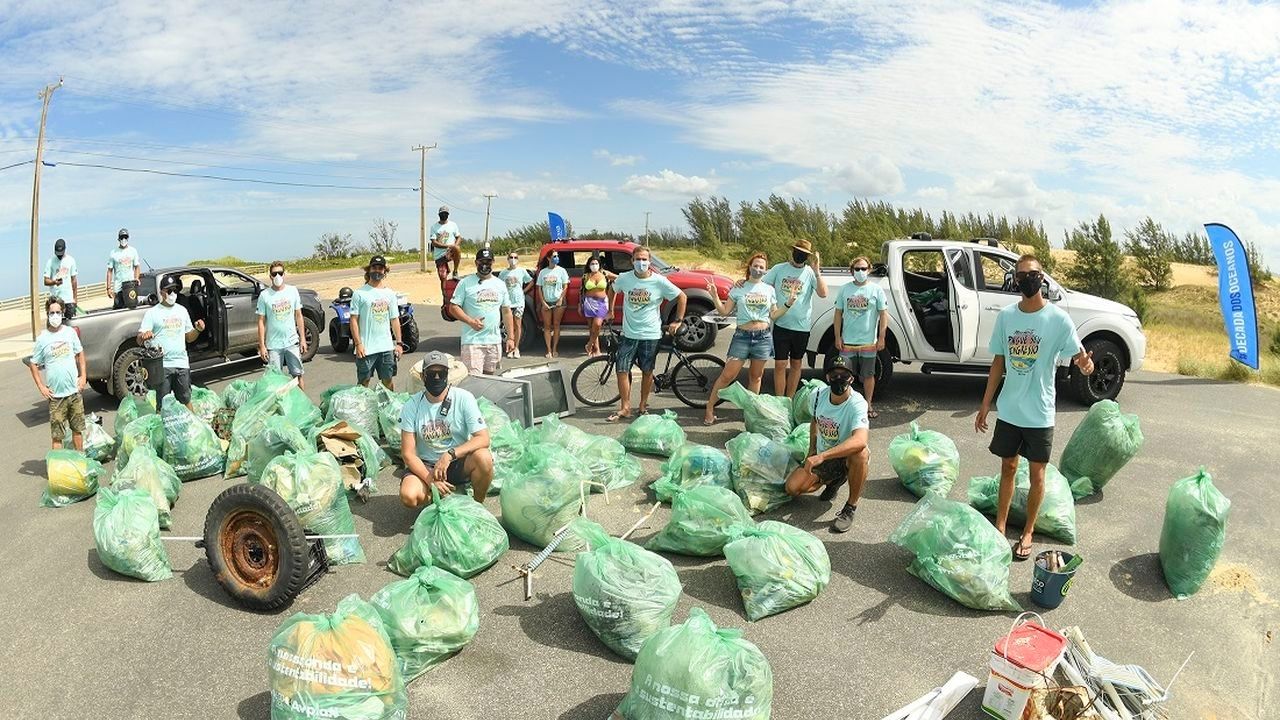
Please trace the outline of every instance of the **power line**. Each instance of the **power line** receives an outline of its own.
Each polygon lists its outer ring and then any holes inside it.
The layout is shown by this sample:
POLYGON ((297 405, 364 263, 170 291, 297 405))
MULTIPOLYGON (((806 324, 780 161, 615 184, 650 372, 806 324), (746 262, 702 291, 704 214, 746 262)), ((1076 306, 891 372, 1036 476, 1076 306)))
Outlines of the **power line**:
POLYGON ((385 186, 358 186, 334 184, 302 183, 245 178, 237 178, 207 174, 183 173, 143 168, 130 168, 90 163, 64 162, 49 164, 53 166, 69 166, 103 169, 126 172, 152 174, 166 176, 217 180, 221 181, 279 186, 313 188, 363 190, 375 190, 414 191, 413 188, 385 186))
MULTIPOLYGON (((74 138, 56 138, 50 138, 50 142, 114 146, 178 151, 255 159, 297 165, 333 165, 344 166, 350 164, 344 161, 302 160, 283 157, 212 149, 200 147, 145 143, 74 138)), ((396 173, 402 172, 403 168, 396 168, 373 165, 368 165, 351 169, 365 169, 396 173)))
POLYGON ((33 159, 0 167, 0 171, 2 171, 34 163, 33 159))
POLYGON ((314 173, 235 166, 228 166, 186 161, 168 160, 155 158, 84 151, 62 150, 54 150, 53 152, 66 154, 121 159, 168 164, 263 173, 351 179, 374 180, 397 180, 398 178, 383 176, 368 176, 314 173))

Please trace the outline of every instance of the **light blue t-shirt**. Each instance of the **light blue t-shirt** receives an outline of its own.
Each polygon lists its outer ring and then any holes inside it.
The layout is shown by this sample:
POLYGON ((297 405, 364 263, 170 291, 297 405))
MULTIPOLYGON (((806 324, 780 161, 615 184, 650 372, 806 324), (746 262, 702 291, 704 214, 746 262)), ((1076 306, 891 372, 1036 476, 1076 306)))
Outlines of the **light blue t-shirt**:
POLYGON ((548 266, 539 272, 536 285, 541 289, 544 302, 548 305, 554 306, 561 298, 568 286, 569 278, 565 269, 558 266, 548 266))
POLYGON ((185 334, 194 329, 187 310, 184 306, 176 303, 170 307, 161 303, 149 309, 145 314, 139 331, 148 331, 154 334, 152 341, 164 351, 163 368, 189 368, 185 334))
POLYGON ((55 398, 67 397, 78 393, 78 368, 76 356, 83 350, 78 334, 72 329, 64 325, 56 331, 50 331, 46 328, 36 339, 31 361, 42 369, 44 382, 55 398))
POLYGON ((76 262, 72 256, 66 253, 60 261, 56 256, 52 256, 45 265, 44 277, 56 280, 61 279, 63 284, 51 286, 48 289, 50 296, 55 297, 67 303, 74 302, 71 279, 78 276, 78 271, 76 262))
POLYGON ((523 268, 501 270, 499 276, 506 286, 510 306, 514 308, 523 308, 525 303, 523 287, 532 279, 528 271, 523 268))
POLYGON ((850 391, 847 399, 838 405, 831 402, 831 392, 829 387, 823 387, 815 394, 813 415, 816 426, 816 448, 819 453, 836 446, 852 435, 857 429, 869 427, 866 401, 859 392, 850 391))
MULTIPOLYGON (((428 236, 429 240, 439 242, 441 241, 440 236, 442 232, 447 236, 446 242, 456 246, 459 240, 460 232, 458 227, 454 221, 450 220, 443 224, 436 222, 431 225, 428 236)), ((433 257, 437 260, 444 257, 448 250, 447 248, 437 248, 432 246, 433 257)))
POLYGON ((835 306, 842 315, 842 342, 847 346, 865 346, 875 344, 878 338, 878 323, 881 312, 886 309, 887 299, 882 287, 869 281, 860 286, 853 282, 843 285, 838 293, 835 306))
POLYGON ((296 312, 302 308, 299 293, 295 287, 287 285, 278 290, 267 288, 260 293, 256 308, 257 315, 264 317, 265 329, 265 342, 267 350, 281 350, 291 348, 299 344, 296 319, 296 312))
POLYGON ((113 286, 112 292, 119 292, 124 281, 134 281, 134 269, 140 265, 139 256, 136 249, 130 245, 124 248, 117 247, 110 252, 108 266, 112 273, 113 286))
POLYGON ((1051 303, 1034 313, 1025 313, 1015 303, 999 311, 988 349, 995 355, 1004 357, 1005 372, 1003 386, 997 399, 997 416, 1007 423, 1023 428, 1049 428, 1055 425, 1055 385, 1056 365, 1059 357, 1076 355, 1082 347, 1075 326, 1066 312, 1051 303))
POLYGON ((776 292, 772 285, 762 282, 748 281, 741 286, 732 288, 729 293, 729 299, 733 301, 737 323, 739 327, 750 323, 761 322, 771 323, 770 314, 777 304, 776 292))
POLYGON ((484 320, 484 328, 478 331, 463 322, 461 326, 460 336, 462 345, 495 345, 501 343, 501 307, 511 307, 506 285, 502 280, 491 275, 482 281, 475 273, 461 279, 453 293, 450 303, 460 306, 467 316, 484 320))
POLYGON ((398 319, 398 305, 395 291, 385 287, 375 288, 366 283, 354 293, 351 303, 351 315, 360 318, 357 322, 361 343, 367 355, 392 351, 394 347, 394 339, 390 324, 393 318, 398 319))
POLYGON ((434 464, 442 454, 465 443, 475 433, 487 427, 474 395, 468 391, 457 387, 450 387, 443 403, 432 403, 424 391, 417 392, 402 408, 400 418, 400 431, 415 433, 415 452, 427 464, 434 464), (440 412, 446 403, 449 407, 443 416, 440 412))
POLYGON ((639 278, 633 270, 621 274, 614 281, 614 291, 623 297, 623 312, 622 333, 624 337, 636 340, 659 340, 662 336, 662 320, 660 309, 662 302, 674 299, 679 296, 681 291, 664 276, 652 271, 647 278, 639 278))
POLYGON ((816 277, 811 267, 806 264, 798 269, 789 263, 779 263, 771 268, 761 280, 775 287, 777 302, 785 304, 788 300, 793 288, 797 291, 796 298, 791 308, 774 322, 777 326, 788 329, 803 332, 809 332, 811 328, 811 316, 812 300, 816 287, 816 277))

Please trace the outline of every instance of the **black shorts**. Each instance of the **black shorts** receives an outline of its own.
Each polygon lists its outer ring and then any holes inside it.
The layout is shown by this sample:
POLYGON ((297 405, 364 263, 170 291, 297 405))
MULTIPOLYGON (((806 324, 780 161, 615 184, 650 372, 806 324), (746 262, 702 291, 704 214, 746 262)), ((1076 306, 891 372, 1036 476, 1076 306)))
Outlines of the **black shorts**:
POLYGON ((1019 456, 1026 458, 1030 462, 1049 462, 1051 456, 1053 440, 1053 427, 1043 428, 1023 428, 997 419, 989 449, 991 453, 1001 458, 1009 458, 1019 456))
MULTIPOLYGON (((464 458, 451 462, 447 470, 446 481, 456 488, 470 483, 470 478, 464 473, 465 457, 464 458)), ((401 480, 409 476, 417 477, 406 468, 396 471, 396 477, 401 480)), ((429 471, 433 470, 435 464, 423 460, 424 463, 429 471)), ((428 486, 426 490, 428 497, 430 494, 430 490, 428 486)), ((420 482, 425 479, 419 478, 420 482)))
POLYGON ((810 333, 788 329, 775 325, 773 329, 773 351, 775 360, 799 360, 803 358, 807 349, 810 333))

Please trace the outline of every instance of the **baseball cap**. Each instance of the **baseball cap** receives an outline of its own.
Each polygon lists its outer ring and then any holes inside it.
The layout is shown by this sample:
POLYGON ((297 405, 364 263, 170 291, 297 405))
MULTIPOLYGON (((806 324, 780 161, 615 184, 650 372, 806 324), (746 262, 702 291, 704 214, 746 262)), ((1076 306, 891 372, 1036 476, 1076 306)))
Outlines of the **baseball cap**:
POLYGON ((129 231, 125 228, 121 228, 118 233, 118 238, 129 238, 129 231))
POLYGON ((384 256, 380 255, 375 255, 371 257, 366 269, 376 266, 388 267, 384 256))
POLYGON ((437 213, 447 213, 449 212, 449 208, 443 205, 438 208, 437 213))
POLYGON ((829 374, 837 370, 843 370, 853 375, 853 369, 849 358, 838 354, 833 356, 828 360, 824 369, 824 374, 829 374))
POLYGON ((181 290, 182 284, 177 275, 167 275, 161 280, 160 288, 167 291, 172 290, 181 290))
POLYGON ((448 368, 453 358, 449 354, 439 351, 430 351, 424 357, 422 361, 422 368, 424 369, 436 366, 448 368))
POLYGON ((481 261, 483 260, 494 261, 494 255, 491 249, 486 247, 478 250, 475 257, 476 261, 481 261))
POLYGON ((55 252, 65 252, 66 247, 66 243, 64 239, 60 238, 55 242, 54 248, 55 252))

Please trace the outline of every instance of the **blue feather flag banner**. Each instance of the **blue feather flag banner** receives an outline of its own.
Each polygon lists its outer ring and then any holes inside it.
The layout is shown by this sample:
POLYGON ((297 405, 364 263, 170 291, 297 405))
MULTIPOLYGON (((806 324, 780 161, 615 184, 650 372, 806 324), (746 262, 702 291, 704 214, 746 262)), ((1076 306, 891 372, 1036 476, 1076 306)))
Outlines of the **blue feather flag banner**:
POLYGON ((564 219, 559 214, 548 212, 548 221, 549 231, 551 242, 567 239, 567 227, 564 219))
POLYGON ((1259 352, 1257 319, 1248 258, 1243 244, 1235 233, 1225 225, 1210 222, 1205 228, 1217 262, 1219 279, 1219 298, 1226 331, 1230 344, 1230 357, 1255 370, 1259 369, 1259 352))

